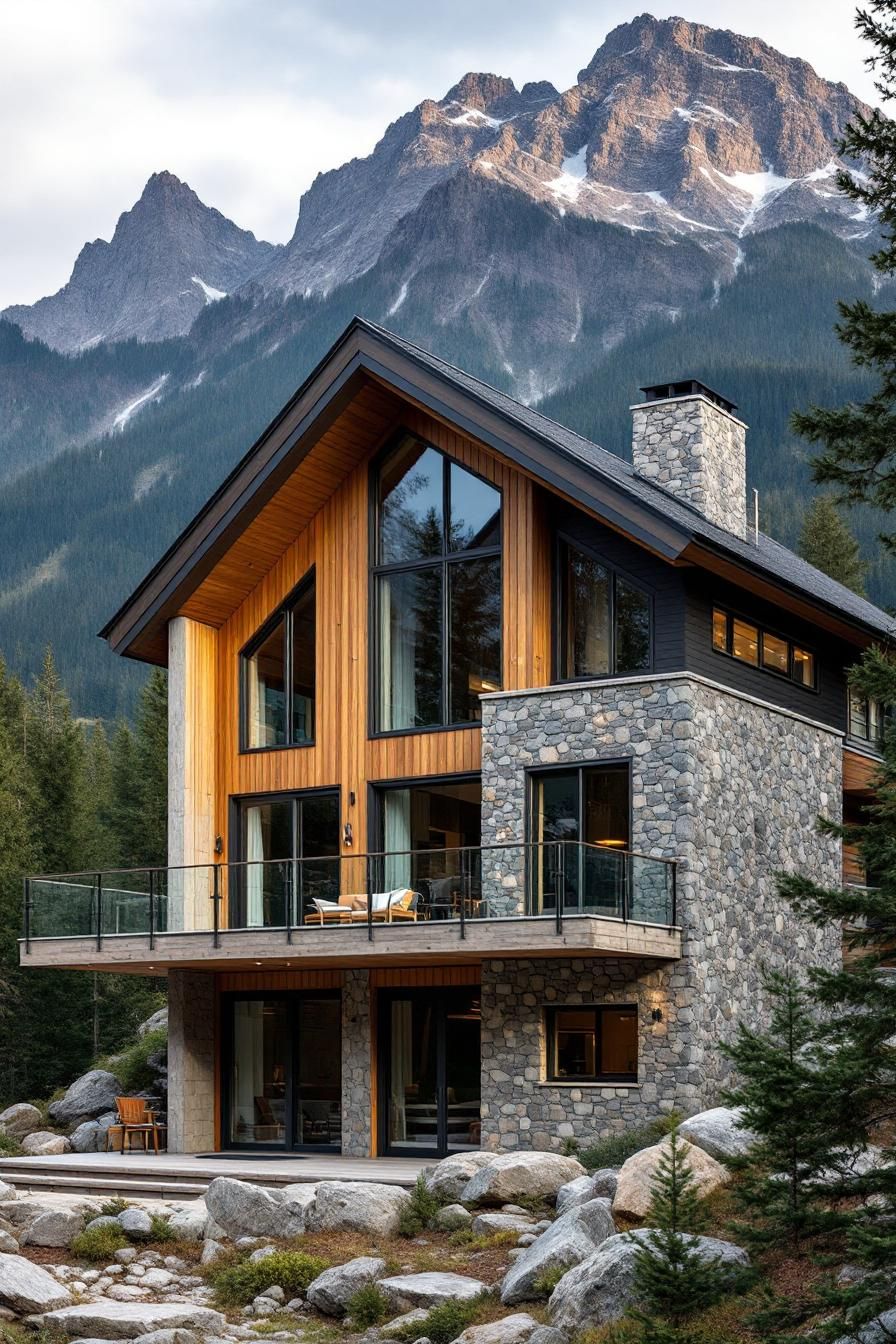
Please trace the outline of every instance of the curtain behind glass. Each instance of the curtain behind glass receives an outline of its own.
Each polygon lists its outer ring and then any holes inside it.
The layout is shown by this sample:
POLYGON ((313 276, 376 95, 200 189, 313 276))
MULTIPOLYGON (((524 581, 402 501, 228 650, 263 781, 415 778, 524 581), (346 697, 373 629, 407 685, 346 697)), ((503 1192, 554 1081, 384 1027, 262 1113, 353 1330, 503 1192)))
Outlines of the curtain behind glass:
POLYGON ((390 789, 383 794, 384 820, 384 848, 386 852, 384 863, 384 887, 388 891, 411 886, 411 855, 403 852, 412 849, 411 828, 411 800, 410 791, 406 789, 390 789))

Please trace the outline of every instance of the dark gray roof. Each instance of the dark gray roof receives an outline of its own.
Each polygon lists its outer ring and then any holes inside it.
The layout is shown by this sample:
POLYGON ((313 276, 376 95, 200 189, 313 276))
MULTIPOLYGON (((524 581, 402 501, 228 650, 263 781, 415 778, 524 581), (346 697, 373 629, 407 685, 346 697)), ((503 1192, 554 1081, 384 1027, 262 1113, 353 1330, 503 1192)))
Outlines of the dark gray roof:
POLYGON ((639 475, 628 462, 480 380, 376 324, 358 320, 360 324, 440 376, 449 379, 481 403, 585 465, 597 475, 614 483, 648 508, 691 533, 694 538, 753 570, 760 571, 775 581, 785 583, 879 634, 896 637, 896 620, 881 609, 823 573, 761 531, 757 540, 744 540, 710 522, 700 512, 639 475))

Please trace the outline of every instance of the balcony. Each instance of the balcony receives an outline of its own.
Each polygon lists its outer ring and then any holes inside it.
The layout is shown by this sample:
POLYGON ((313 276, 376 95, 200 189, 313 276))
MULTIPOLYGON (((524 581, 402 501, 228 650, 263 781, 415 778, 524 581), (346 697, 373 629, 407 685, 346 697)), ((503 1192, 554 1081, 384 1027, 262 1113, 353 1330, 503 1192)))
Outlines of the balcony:
POLYGON ((575 841, 296 858, 287 860, 36 876, 26 880, 21 961, 28 965, 164 973, 170 966, 343 966, 510 957, 582 955, 631 956, 667 959, 680 957, 680 933, 676 924, 676 862, 575 841))

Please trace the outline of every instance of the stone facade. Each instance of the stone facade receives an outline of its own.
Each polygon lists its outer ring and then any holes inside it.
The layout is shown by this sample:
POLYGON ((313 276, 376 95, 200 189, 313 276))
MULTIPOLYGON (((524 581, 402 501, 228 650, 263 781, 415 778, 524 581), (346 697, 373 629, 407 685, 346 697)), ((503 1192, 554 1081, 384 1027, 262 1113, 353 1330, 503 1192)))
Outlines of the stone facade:
POLYGON ((345 969, 342 995, 342 1153, 357 1157, 367 1157, 372 1153, 371 1106, 374 1063, 371 1050, 371 997, 368 970, 345 969))
POLYGON ((168 976, 169 1035, 168 1052, 168 1149, 173 1152, 198 1152, 214 1150, 215 1145, 214 1121, 215 1109, 215 979, 213 974, 188 970, 170 969, 168 976))
POLYGON ((633 407, 632 461, 636 471, 692 506, 714 523, 742 538, 746 538, 746 452, 744 423, 699 393, 682 397, 640 404, 633 407))
POLYGON ((839 882, 839 844, 818 834, 814 822, 819 813, 839 819, 842 794, 842 763, 839 733, 688 674, 664 677, 630 678, 485 698, 483 713, 483 845, 524 839, 529 770, 567 764, 629 761, 632 781, 632 848, 640 853, 678 860, 678 917, 685 938, 682 961, 662 966, 614 963, 583 971, 581 990, 564 962, 544 962, 549 974, 525 963, 492 963, 483 979, 484 1044, 483 1051, 484 1142, 530 1146, 536 1134, 556 1147, 569 1132, 582 1139, 671 1106, 690 1112, 716 1102, 727 1072, 719 1043, 732 1034, 738 1021, 756 1021, 762 1011, 761 968, 838 963, 839 940, 798 920, 776 894, 776 872, 797 870, 827 884, 839 882), (570 1002, 582 1002, 582 993, 662 1007, 663 1030, 644 1021, 641 1037, 642 1067, 639 1088, 581 1088, 560 1119, 567 1089, 541 1089, 543 1009, 558 981, 569 983, 570 1002), (527 981, 547 978, 543 996, 527 981))

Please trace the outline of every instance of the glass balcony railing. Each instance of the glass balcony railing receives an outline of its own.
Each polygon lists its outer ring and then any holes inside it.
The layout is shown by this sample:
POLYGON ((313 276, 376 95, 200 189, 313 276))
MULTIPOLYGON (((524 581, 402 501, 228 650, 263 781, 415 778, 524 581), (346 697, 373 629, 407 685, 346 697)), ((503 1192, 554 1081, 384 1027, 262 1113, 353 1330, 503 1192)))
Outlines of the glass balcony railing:
POLYGON ((585 916, 671 927, 676 924, 676 863, 614 848, 574 842, 551 842, 315 857, 281 860, 39 876, 25 880, 24 941, 51 938, 92 938, 100 948, 105 939, 131 935, 146 935, 152 946, 159 935, 211 932, 216 942, 230 932, 263 929, 283 930, 289 940, 297 930, 367 927, 372 937, 377 927, 455 921, 463 935, 466 924, 485 920, 551 919, 560 931, 566 919, 585 916))

